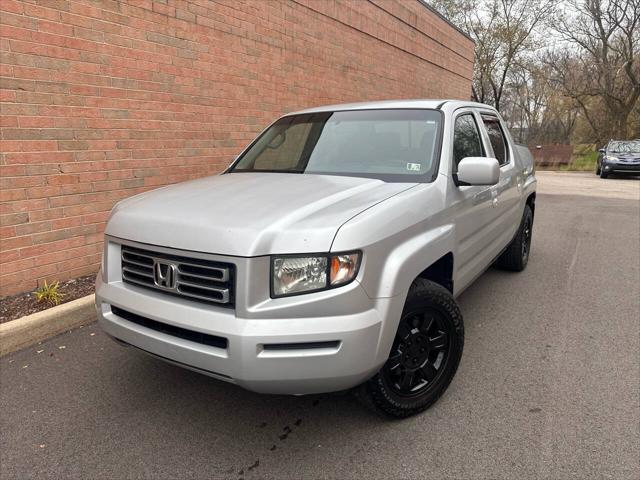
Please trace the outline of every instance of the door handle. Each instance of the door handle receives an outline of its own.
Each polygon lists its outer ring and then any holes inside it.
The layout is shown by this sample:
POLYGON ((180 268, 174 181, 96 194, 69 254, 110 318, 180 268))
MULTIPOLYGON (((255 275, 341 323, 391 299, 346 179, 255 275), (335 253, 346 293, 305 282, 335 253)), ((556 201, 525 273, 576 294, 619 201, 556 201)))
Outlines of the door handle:
POLYGON ((496 188, 494 188, 491 190, 492 202, 492 207, 496 207, 498 204, 498 192, 496 188))

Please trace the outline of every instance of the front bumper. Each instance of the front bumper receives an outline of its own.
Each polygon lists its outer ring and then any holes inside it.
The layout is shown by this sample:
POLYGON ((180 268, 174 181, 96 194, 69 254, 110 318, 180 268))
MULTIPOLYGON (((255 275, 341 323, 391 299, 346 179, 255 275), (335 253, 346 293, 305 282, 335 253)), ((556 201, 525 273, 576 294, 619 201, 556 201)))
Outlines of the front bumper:
POLYGON ((608 173, 614 173, 634 175, 640 175, 640 163, 632 163, 610 162, 603 162, 602 166, 602 170, 608 173))
MULTIPOLYGON (((99 324, 112 337, 166 360, 257 392, 285 394, 306 394, 344 390, 365 381, 377 371, 387 358, 390 346, 385 339, 384 318, 388 316, 390 307, 396 308, 397 298, 370 300, 357 282, 331 292, 322 292, 326 297, 326 309, 318 308, 323 302, 314 302, 309 316, 297 318, 239 318, 236 309, 217 308, 170 297, 126 284, 121 281, 105 282, 99 276, 96 286, 96 305, 99 324), (224 338, 226 346, 213 346, 177 336, 127 320, 111 311, 113 306, 142 317, 191 332, 197 332, 224 338), (323 312, 333 312, 331 305, 337 301, 348 301, 358 305, 369 303, 370 307, 348 314, 323 316, 323 312)), ((297 297, 298 309, 302 297, 297 297)))

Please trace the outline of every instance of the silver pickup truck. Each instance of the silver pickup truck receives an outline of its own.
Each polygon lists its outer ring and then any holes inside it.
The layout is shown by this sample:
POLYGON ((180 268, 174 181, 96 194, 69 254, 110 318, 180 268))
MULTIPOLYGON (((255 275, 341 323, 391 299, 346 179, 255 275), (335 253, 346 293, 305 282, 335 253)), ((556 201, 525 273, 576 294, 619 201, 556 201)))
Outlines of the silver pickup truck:
POLYGON ((258 392, 296 395, 354 389, 367 404, 391 416, 404 417, 426 409, 443 394, 456 372, 463 349, 463 317, 454 299, 493 263, 511 271, 522 271, 529 260, 536 186, 530 151, 515 145, 496 110, 486 105, 459 101, 411 100, 337 105, 304 110, 281 117, 256 138, 222 174, 161 188, 122 201, 115 206, 106 227, 104 256, 96 287, 96 304, 100 326, 113 338, 167 361, 258 392))

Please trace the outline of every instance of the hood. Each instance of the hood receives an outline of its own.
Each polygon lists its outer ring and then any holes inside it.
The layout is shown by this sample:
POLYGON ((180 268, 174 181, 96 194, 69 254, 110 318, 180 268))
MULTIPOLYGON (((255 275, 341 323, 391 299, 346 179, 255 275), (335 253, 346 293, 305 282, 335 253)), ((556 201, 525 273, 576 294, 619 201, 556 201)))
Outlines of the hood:
POLYGON ((414 183, 387 183, 376 179, 323 175, 270 173, 231 173, 182 183, 143 193, 125 200, 116 205, 105 229, 107 235, 154 245, 232 256, 257 256, 278 253, 299 253, 328 252, 339 227, 354 216, 373 205, 415 185, 414 183))

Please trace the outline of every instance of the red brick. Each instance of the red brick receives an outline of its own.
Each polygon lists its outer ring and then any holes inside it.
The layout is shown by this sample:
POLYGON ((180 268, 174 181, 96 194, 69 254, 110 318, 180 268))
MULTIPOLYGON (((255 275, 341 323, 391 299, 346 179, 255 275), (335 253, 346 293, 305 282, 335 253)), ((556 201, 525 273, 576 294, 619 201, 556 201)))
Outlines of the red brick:
POLYGON ((47 199, 35 199, 33 200, 24 200, 9 202, 10 201, 0 203, 0 211, 2 214, 17 213, 27 213, 32 214, 36 212, 47 208, 49 204, 48 203, 47 199))
POLYGON ((7 164, 33 164, 53 162, 70 162, 74 160, 73 153, 67 152, 56 152, 53 148, 48 151, 43 152, 25 153, 13 153, 7 154, 6 159, 7 164))
POLYGON ((45 232, 51 230, 51 222, 45 221, 46 222, 28 223, 19 225, 15 227, 17 236, 30 235, 37 233, 45 232))
POLYGON ((14 31, 9 26, 29 29, 34 30, 37 25, 37 21, 34 19, 26 16, 20 15, 16 15, 7 12, 3 12, 0 16, 0 24, 3 24, 2 30, 3 32, 3 36, 7 38, 17 38, 10 35, 14 31))
POLYGON ((20 258, 41 257, 45 255, 49 252, 64 250, 81 246, 85 244, 84 239, 79 237, 71 239, 65 239, 48 243, 30 246, 19 250, 20 258))
POLYGON ((1 295, 33 288, 40 282, 95 272, 100 256, 104 223, 114 203, 127 196, 170 183, 220 172, 265 125, 284 112, 314 105, 385 98, 432 97, 469 98, 474 44, 418 2, 406 0, 258 2, 251 0, 220 2, 193 0, 120 2, 116 0, 76 1, 58 0, 36 1, 1 0, 0 11, 2 61, 0 65, 0 214, 2 242, 0 257, 10 270, 0 276, 1 295))
POLYGON ((0 143, 0 150, 4 152, 15 152, 50 151, 54 151, 57 145, 57 141, 26 141, 6 140, 2 140, 0 143))
POLYGON ((56 34, 58 35, 69 36, 73 35, 73 26, 67 25, 57 22, 53 22, 45 20, 38 20, 37 27, 39 31, 56 34))
POLYGON ((3 0, 2 5, 2 11, 20 14, 24 12, 23 2, 15 0, 3 0))
POLYGON ((19 124, 21 128, 51 128, 55 126, 55 117, 17 117, 19 124))
POLYGON ((0 215, 0 225, 4 227, 9 226, 18 225, 26 223, 29 221, 29 215, 26 211, 22 213, 11 214, 5 215, 0 215))
POLYGON ((26 167, 23 165, 0 165, 0 179, 6 177, 26 175, 26 167))
MULTIPOLYGON (((55 208, 55 205, 51 205, 51 208, 44 209, 30 212, 29 215, 29 219, 34 222, 46 220, 55 219, 62 217, 64 213, 62 208, 55 208)), ((49 199, 49 204, 53 203, 53 199, 49 199)))
POLYGON ((19 200, 25 200, 27 197, 26 189, 4 189, 0 191, 0 202, 9 202, 19 200))
POLYGON ((24 4, 24 11, 25 15, 31 17, 42 18, 56 21, 60 19, 60 12, 54 9, 44 8, 40 6, 28 4, 24 4))
POLYGON ((0 127, 6 128, 9 127, 18 127, 18 117, 14 116, 0 116, 0 127))
POLYGON ((45 183, 45 178, 38 176, 31 176, 11 177, 8 176, 0 178, 0 189, 25 188, 44 185, 45 183))
POLYGON ((5 251, 13 250, 14 249, 28 246, 32 244, 32 236, 23 236, 21 237, 6 238, 2 239, 2 249, 5 251))
MULTIPOLYGON (((20 258, 19 250, 10 250, 8 251, 0 250, 0 264, 3 264, 7 262, 11 262, 16 260, 20 258)), ((15 235, 8 234, 4 234, 5 230, 13 227, 4 227, 0 228, 0 232, 3 232, 2 238, 8 238, 15 235)), ((0 271, 2 270, 0 267, 0 271)))

